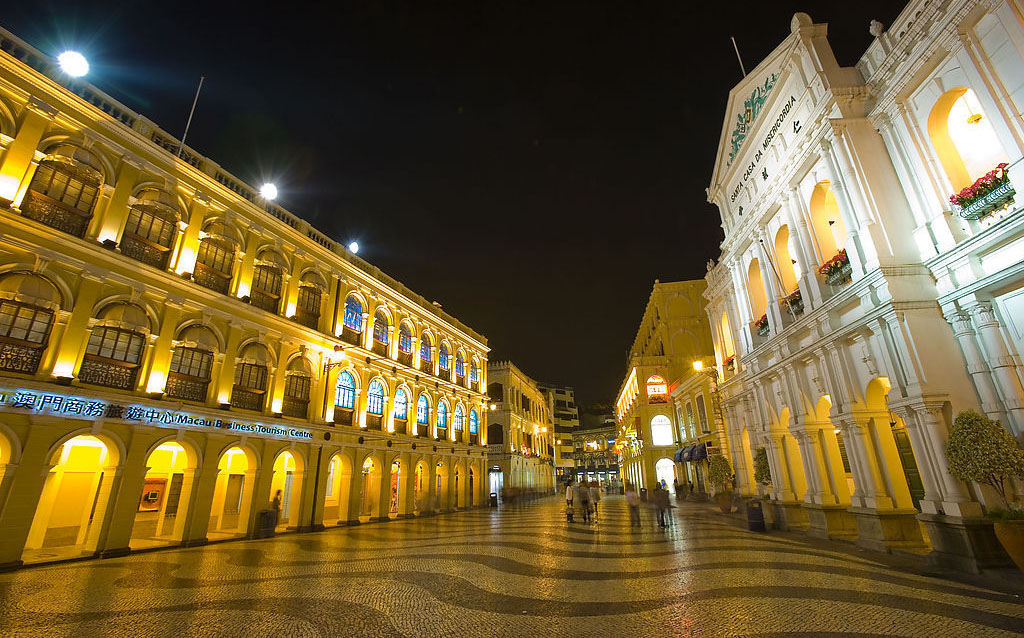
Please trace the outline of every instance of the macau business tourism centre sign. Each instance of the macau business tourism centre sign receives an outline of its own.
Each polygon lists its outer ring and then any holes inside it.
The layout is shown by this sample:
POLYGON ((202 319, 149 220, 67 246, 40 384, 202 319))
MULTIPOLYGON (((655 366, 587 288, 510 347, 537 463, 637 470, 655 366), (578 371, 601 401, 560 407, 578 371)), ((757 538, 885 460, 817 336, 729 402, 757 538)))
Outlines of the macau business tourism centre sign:
POLYGON ((308 431, 289 426, 269 425, 253 422, 213 418, 182 411, 160 409, 148 406, 110 402, 94 398, 45 392, 6 389, 0 388, 0 410, 89 420, 101 419, 121 421, 170 428, 185 428, 197 430, 214 429, 271 438, 297 440, 311 440, 314 436, 308 431))

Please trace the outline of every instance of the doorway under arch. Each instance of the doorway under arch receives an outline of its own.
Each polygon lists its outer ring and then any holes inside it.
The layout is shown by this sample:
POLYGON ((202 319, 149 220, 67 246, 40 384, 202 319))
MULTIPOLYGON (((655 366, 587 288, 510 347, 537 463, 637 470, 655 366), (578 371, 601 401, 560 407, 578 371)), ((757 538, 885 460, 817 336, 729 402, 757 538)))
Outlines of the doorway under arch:
POLYGON ((666 457, 657 461, 655 465, 657 481, 664 484, 667 488, 674 493, 675 465, 671 458, 666 457))
POLYGON ((276 527, 278 532, 297 528, 300 513, 301 493, 304 474, 301 457, 286 450, 280 453, 275 460, 270 492, 272 501, 280 490, 281 494, 280 510, 276 527))
POLYGON ((333 521, 337 524, 343 524, 347 522, 352 474, 352 462, 349 456, 339 451, 332 456, 328 465, 328 472, 325 490, 324 518, 325 524, 329 521, 333 521))
POLYGON ((379 509, 380 487, 382 469, 379 462, 372 455, 366 457, 361 466, 361 503, 359 513, 360 522, 368 522, 377 515, 379 509))
POLYGON ((135 516, 129 545, 132 550, 176 544, 183 538, 190 505, 196 470, 198 466, 198 457, 192 445, 187 442, 165 441, 151 451, 146 462, 147 468, 141 498, 135 516))
POLYGON ((35 512, 22 558, 25 563, 45 562, 92 554, 96 551, 102 526, 107 513, 115 472, 119 461, 117 448, 110 442, 94 435, 78 435, 63 443, 50 455, 52 467, 47 476, 35 512))
POLYGON ((390 498, 388 512, 388 517, 397 518, 401 503, 400 500, 405 496, 400 494, 402 467, 400 460, 396 459, 391 463, 390 486, 389 492, 390 498))
POLYGON ((207 538, 216 539, 235 538, 247 534, 252 502, 257 464, 255 455, 250 450, 237 446, 232 446, 223 452, 218 463, 218 474, 215 487, 207 538))

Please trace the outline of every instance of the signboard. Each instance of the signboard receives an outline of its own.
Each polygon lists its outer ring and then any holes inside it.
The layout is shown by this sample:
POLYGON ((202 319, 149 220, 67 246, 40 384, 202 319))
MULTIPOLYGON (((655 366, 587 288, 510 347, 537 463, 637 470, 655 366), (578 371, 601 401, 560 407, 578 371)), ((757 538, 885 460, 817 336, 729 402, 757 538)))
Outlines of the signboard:
POLYGON ((646 381, 646 390, 649 404, 666 403, 667 399, 668 388, 666 380, 661 375, 651 375, 646 381))
POLYGON ((92 420, 98 419, 115 420, 170 428, 209 429, 218 429, 271 438, 311 440, 314 436, 308 431, 285 425, 268 425, 244 421, 217 419, 186 412, 160 409, 145 405, 114 403, 95 398, 36 391, 0 389, 0 410, 92 420))

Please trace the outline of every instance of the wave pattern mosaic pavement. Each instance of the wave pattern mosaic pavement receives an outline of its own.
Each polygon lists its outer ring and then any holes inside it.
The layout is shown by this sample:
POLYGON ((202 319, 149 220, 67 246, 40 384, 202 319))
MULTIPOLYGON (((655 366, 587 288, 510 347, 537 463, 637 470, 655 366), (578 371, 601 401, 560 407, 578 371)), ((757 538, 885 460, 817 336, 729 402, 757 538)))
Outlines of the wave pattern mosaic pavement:
POLYGON ((1024 630, 1024 606, 1009 584, 1003 590, 926 574, 915 561, 856 550, 853 546, 784 534, 747 532, 737 521, 713 513, 707 506, 684 503, 673 512, 673 526, 660 531, 647 511, 642 529, 632 531, 622 497, 604 499, 597 523, 565 523, 562 503, 554 498, 498 511, 479 509, 438 517, 395 521, 257 541, 245 541, 138 554, 122 558, 50 565, 0 575, 0 635, 9 636, 485 636, 952 636, 1013 636, 1024 630))

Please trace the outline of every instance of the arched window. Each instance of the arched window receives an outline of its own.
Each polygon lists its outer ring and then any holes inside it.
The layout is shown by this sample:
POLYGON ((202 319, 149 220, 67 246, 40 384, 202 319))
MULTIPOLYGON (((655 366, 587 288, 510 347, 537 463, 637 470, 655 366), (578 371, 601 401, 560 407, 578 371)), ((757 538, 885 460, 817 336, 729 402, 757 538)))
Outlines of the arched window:
POLYGON ((11 274, 0 280, 0 370, 34 375, 37 370, 54 322, 54 312, 59 309, 60 296, 56 288, 47 280, 36 275, 24 274, 11 274))
POLYGON ((458 352, 456 355, 455 364, 455 373, 459 384, 462 384, 464 379, 464 358, 462 353, 458 352))
POLYGON ((228 294, 231 282, 237 244, 233 239, 234 231, 228 225, 218 222, 214 222, 206 227, 206 235, 200 242, 193 274, 193 278, 196 283, 207 288, 224 294, 228 294))
POLYGON ((398 343, 399 352, 404 353, 412 353, 412 335, 408 324, 404 323, 399 326, 399 345, 398 343))
POLYGON ((387 355, 387 345, 389 341, 389 319, 382 309, 375 312, 373 327, 373 351, 383 356, 387 355))
POLYGON ((766 314, 767 304, 767 298, 762 277, 761 269, 757 257, 751 260, 748 268, 747 285, 749 299, 753 316, 753 320, 758 320, 762 315, 766 314))
POLYGON ((206 402, 214 357, 214 353, 218 347, 217 339, 209 329, 201 326, 194 326, 184 329, 178 338, 182 343, 173 350, 165 391, 168 397, 198 402, 206 402))
POLYGON ((99 321, 91 331, 84 358, 79 371, 80 382, 126 390, 134 390, 145 346, 146 338, 150 328, 149 320, 144 311, 136 305, 127 303, 114 303, 103 309, 99 315, 99 321))
POLYGON ((448 373, 450 373, 450 356, 447 344, 442 343, 439 352, 439 371, 443 377, 448 378, 448 373))
POLYGON ((421 394, 418 399, 417 404, 417 423, 419 424, 428 425, 429 409, 429 402, 425 394, 421 394))
POLYGON ((394 418, 403 421, 407 419, 408 399, 404 390, 398 389, 396 392, 394 400, 394 411, 393 409, 394 418))
POLYGON ((179 217, 175 195, 159 189, 146 189, 139 194, 137 203, 131 207, 119 247, 123 255, 161 269, 166 269, 169 257, 177 232, 179 217))
POLYGON ((478 418, 478 414, 475 409, 471 409, 469 415, 469 433, 473 435, 477 434, 479 425, 478 418))
POLYGON ((782 225, 776 235, 774 244, 778 271, 784 288, 783 292, 787 295, 795 291, 798 287, 797 280, 799 276, 799 265, 793 256, 792 245, 792 238, 787 225, 782 225))
POLYGON ((283 258, 274 251, 268 250, 261 253, 254 267, 252 282, 250 288, 250 304, 275 314, 279 312, 283 275, 287 265, 283 258))
POLYGON ((352 375, 347 371, 343 371, 339 374, 336 386, 335 406, 346 409, 354 409, 355 405, 355 384, 352 375))
POLYGON ((307 272, 302 277, 297 293, 295 313, 294 318, 300 324, 315 330, 319 325, 321 306, 323 293, 326 287, 321 276, 313 272, 307 272))
POLYGON ((946 92, 937 101, 929 115, 928 124, 929 136, 955 194, 970 185, 978 178, 995 169, 998 164, 1009 160, 975 92, 967 87, 957 87, 946 92))
POLYGON ((379 380, 375 379, 370 382, 367 391, 367 413, 375 415, 382 415, 384 406, 384 396, 385 394, 383 386, 379 380))
POLYGON ((671 422, 667 416, 659 414, 653 417, 651 423, 651 444, 657 446, 668 446, 673 445, 674 441, 671 422))
POLYGON ((422 334, 421 339, 420 351, 421 369, 426 370, 431 370, 431 358, 432 342, 428 334, 422 334))
POLYGON ((844 248, 847 232, 838 204, 829 181, 825 180, 816 185, 810 198, 809 207, 814 235, 821 254, 822 263, 827 262, 844 248))
POLYGON ((436 424, 437 428, 442 429, 447 428, 448 424, 448 408, 446 403, 443 400, 438 403, 436 413, 436 424))
POLYGON ((282 406, 282 412, 284 416, 306 419, 308 410, 310 388, 312 375, 308 361, 301 356, 292 360, 289 364, 286 372, 284 394, 282 406))
POLYGON ((93 213, 103 179, 98 162, 88 151, 71 145, 63 145, 39 162, 21 206, 24 216, 76 237, 84 237, 93 213))
POLYGON ((242 352, 235 366, 235 378, 230 401, 233 407, 256 411, 263 411, 265 404, 265 400, 268 381, 270 357, 266 347, 260 344, 254 343, 247 346, 242 352))
POLYGON ((453 416, 453 424, 454 430, 461 432, 463 430, 464 414, 463 409, 461 405, 457 405, 454 411, 453 416))
POLYGON ((354 296, 350 296, 346 299, 343 317, 343 327, 342 338, 347 341, 354 344, 359 345, 359 336, 361 335, 363 327, 363 306, 359 299, 354 296))
POLYGON ((723 360, 727 360, 734 355, 735 351, 731 329, 727 314, 723 311, 720 322, 722 343, 724 351, 724 355, 723 360))

